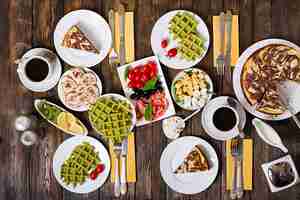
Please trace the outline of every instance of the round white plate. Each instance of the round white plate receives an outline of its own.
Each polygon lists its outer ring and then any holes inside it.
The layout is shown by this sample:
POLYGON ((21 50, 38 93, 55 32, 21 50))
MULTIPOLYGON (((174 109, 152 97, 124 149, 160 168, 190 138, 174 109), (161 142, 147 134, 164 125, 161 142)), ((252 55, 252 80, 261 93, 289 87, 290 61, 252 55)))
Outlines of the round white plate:
POLYGON ((198 71, 203 74, 204 74, 205 78, 205 79, 209 85, 208 93, 209 92, 211 92, 211 94, 209 94, 207 100, 205 104, 208 102, 209 102, 213 95, 212 96, 213 90, 213 83, 211 79, 208 74, 204 71, 200 69, 196 68, 191 68, 193 69, 188 69, 180 72, 175 76, 172 82, 171 89, 171 91, 172 97, 175 103, 180 107, 184 109, 192 111, 203 107, 196 106, 192 107, 193 106, 187 107, 177 102, 176 99, 175 95, 174 86, 175 82, 183 77, 186 71, 192 71, 190 70, 198 71))
POLYGON ((59 146, 54 155, 52 164, 54 175, 56 179, 63 188, 72 192, 77 193, 88 193, 94 191, 100 187, 104 184, 109 174, 110 170, 110 158, 108 152, 104 146, 97 140, 91 137, 87 136, 75 136, 66 140, 59 146), (66 185, 60 177, 60 173, 61 167, 63 163, 70 155, 76 146, 81 144, 84 142, 88 142, 95 147, 95 151, 99 151, 99 157, 101 161, 105 166, 104 171, 100 174, 98 176, 95 181, 88 178, 82 185, 77 185, 75 188, 71 185, 66 185))
MULTIPOLYGON (((64 105, 68 108, 75 111, 81 112, 86 111, 88 110, 88 106, 83 105, 77 108, 72 107, 67 104, 66 105, 65 99, 63 94, 64 94, 62 87, 62 78, 72 72, 72 70, 77 69, 75 68, 71 68, 71 69, 65 72, 62 76, 59 82, 58 87, 58 94, 59 98, 64 105)), ((96 73, 92 70, 87 68, 84 68, 80 70, 82 70, 86 72, 90 72, 94 74, 96 78, 97 82, 98 91, 98 95, 99 97, 102 93, 102 83, 100 79, 96 73)))
POLYGON ((194 194, 199 193, 207 189, 213 182, 218 174, 219 164, 218 158, 216 153, 213 147, 209 143, 202 139, 197 137, 191 136, 186 136, 175 140, 166 146, 161 156, 160 163, 160 170, 162 178, 171 189, 177 192, 185 194, 194 194), (194 146, 200 144, 205 155, 208 160, 210 167, 208 171, 182 174, 175 174, 174 172, 194 146))
POLYGON ((105 19, 95 12, 88 10, 77 10, 69 13, 64 16, 58 23, 54 32, 54 41, 55 47, 60 57, 71 66, 84 67, 89 67, 94 66, 101 62, 108 54, 112 44, 112 40, 111 31, 105 19), (97 54, 75 49, 67 48, 62 47, 62 42, 65 35, 69 28, 74 25, 78 25, 82 31, 100 52, 100 54, 97 54))
MULTIPOLYGON (((228 96, 221 96, 213 99, 205 106, 202 112, 201 121, 203 127, 206 133, 214 139, 224 141, 235 137, 239 134, 237 131, 233 131, 223 132, 216 128, 213 122, 213 116, 216 110, 222 107, 226 106, 230 106, 227 101, 228 96)), ((244 127, 246 122, 246 115, 245 111, 240 103, 236 101, 236 104, 238 108, 236 110, 239 116, 239 124, 238 126, 241 131, 244 127)))
MULTIPOLYGON (((291 115, 287 111, 280 115, 271 115, 257 111, 248 101, 244 94, 241 84, 241 76, 244 65, 250 56, 258 50, 268 45, 275 44, 280 44, 288 46, 300 52, 300 47, 286 40, 280 39, 266 39, 255 43, 246 49, 239 58, 236 65, 235 69, 233 73, 233 87, 237 98, 240 102, 245 108, 248 112, 259 118, 267 120, 281 120, 289 118, 291 115)), ((300 84, 295 84, 291 83, 286 86, 287 90, 286 93, 288 93, 291 98, 292 103, 295 111, 300 112, 300 104, 298 103, 300 99, 300 84)))
POLYGON ((209 32, 207 27, 204 21, 197 15, 189 11, 183 10, 175 10, 167 13, 161 17, 159 19, 155 24, 152 30, 151 37, 151 44, 152 50, 158 57, 161 62, 168 67, 176 69, 184 69, 192 67, 199 63, 204 57, 208 51, 210 40, 209 32), (203 53, 201 57, 194 61, 189 61, 182 59, 177 56, 173 58, 169 58, 165 56, 166 50, 161 47, 161 41, 166 38, 170 39, 169 40, 169 45, 167 45, 171 48, 176 47, 177 45, 176 41, 172 40, 171 39, 171 35, 168 30, 170 20, 179 12, 187 12, 194 16, 197 21, 199 24, 197 28, 198 33, 206 40, 203 46, 207 49, 203 53))
POLYGON ((31 57, 37 55, 42 54, 39 52, 45 52, 45 51, 51 54, 55 57, 55 63, 53 66, 53 74, 50 79, 46 84, 34 84, 28 83, 27 79, 26 79, 24 74, 20 74, 19 72, 19 76, 20 80, 25 87, 32 91, 37 92, 44 92, 48 91, 54 87, 58 82, 60 78, 62 71, 62 67, 59 59, 57 55, 51 51, 47 49, 43 48, 34 48, 25 53, 22 57, 23 58, 31 57))

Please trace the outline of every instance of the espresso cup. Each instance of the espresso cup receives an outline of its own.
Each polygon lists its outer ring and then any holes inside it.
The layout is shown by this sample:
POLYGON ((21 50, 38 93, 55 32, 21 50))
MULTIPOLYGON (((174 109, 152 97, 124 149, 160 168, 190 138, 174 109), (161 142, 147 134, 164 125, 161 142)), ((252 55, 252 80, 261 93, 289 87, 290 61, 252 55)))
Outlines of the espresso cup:
MULTIPOLYGON (((52 88, 53 86, 53 79, 54 73, 57 73, 57 64, 58 60, 55 54, 49 50, 41 48, 36 48, 30 50, 24 54, 22 58, 14 62, 18 64, 17 71, 19 77, 22 83, 27 89, 38 92, 43 92, 48 90, 52 88), (34 80, 28 76, 27 72, 26 72, 29 65, 34 59, 40 60, 41 61, 45 63, 47 68, 47 75, 44 76, 46 77, 38 81, 34 80)), ((36 68, 38 69, 30 69, 33 70, 37 70, 33 72, 38 74, 40 69, 36 68)))

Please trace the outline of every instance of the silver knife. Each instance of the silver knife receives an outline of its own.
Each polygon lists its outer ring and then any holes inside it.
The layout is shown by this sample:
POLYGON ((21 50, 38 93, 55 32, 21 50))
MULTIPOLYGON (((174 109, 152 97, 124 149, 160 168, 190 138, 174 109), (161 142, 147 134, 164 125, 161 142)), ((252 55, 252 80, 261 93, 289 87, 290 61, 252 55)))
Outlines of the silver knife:
POLYGON ((229 68, 230 80, 231 82, 231 42, 232 36, 231 38, 232 32, 232 14, 230 10, 228 10, 226 14, 226 23, 227 39, 226 52, 225 63, 225 67, 227 71, 228 71, 229 68))
POLYGON ((121 176, 120 180, 121 184, 120 188, 121 192, 122 195, 126 194, 127 190, 126 169, 127 168, 126 163, 127 154, 128 146, 128 141, 127 136, 124 140, 123 138, 122 144, 121 159, 121 176))
POLYGON ((126 54, 125 49, 125 9, 123 4, 120 4, 119 8, 120 22, 120 52, 119 51, 120 57, 120 64, 121 66, 125 64, 126 63, 125 52, 126 54))

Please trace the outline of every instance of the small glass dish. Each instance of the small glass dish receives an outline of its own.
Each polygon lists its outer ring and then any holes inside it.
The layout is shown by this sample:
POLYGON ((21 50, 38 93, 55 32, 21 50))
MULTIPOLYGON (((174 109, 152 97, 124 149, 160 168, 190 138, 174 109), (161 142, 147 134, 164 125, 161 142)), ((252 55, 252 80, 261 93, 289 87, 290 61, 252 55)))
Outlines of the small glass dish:
POLYGON ((262 164, 262 168, 267 179, 268 184, 270 188, 271 192, 276 192, 284 190, 290 187, 299 183, 299 176, 294 163, 290 155, 287 155, 271 162, 262 164))

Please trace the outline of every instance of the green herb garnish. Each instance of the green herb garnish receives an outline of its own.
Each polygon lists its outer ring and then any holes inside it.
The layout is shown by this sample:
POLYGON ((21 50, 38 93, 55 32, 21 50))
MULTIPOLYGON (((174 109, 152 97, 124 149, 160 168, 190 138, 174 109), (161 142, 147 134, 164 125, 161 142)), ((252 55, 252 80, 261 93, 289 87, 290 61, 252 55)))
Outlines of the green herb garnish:
POLYGON ((158 79, 157 80, 157 76, 156 78, 149 80, 148 80, 143 88, 143 91, 146 91, 155 89, 156 84, 158 79))
POLYGON ((147 105, 145 109, 144 118, 148 121, 152 120, 153 116, 152 112, 153 114, 153 108, 151 102, 148 104, 147 105))

